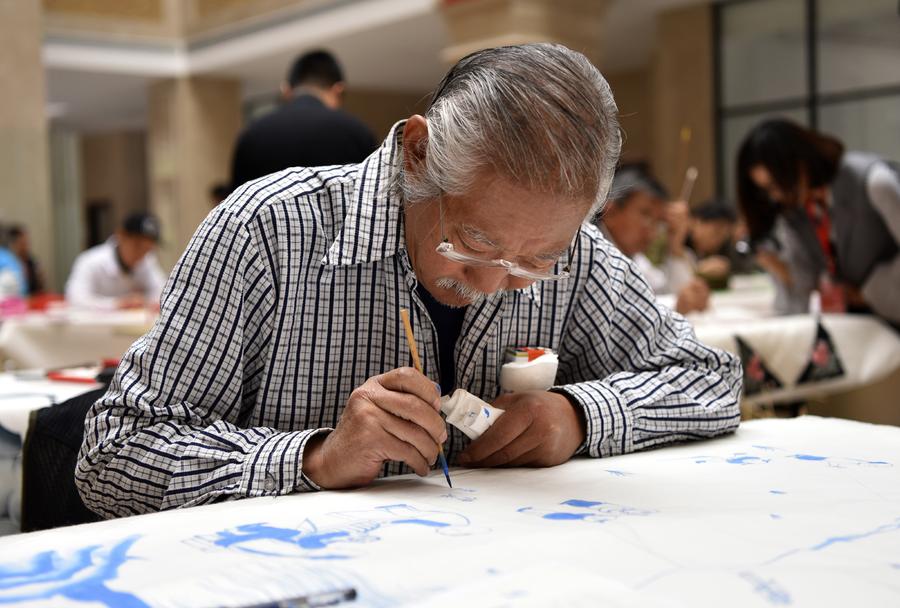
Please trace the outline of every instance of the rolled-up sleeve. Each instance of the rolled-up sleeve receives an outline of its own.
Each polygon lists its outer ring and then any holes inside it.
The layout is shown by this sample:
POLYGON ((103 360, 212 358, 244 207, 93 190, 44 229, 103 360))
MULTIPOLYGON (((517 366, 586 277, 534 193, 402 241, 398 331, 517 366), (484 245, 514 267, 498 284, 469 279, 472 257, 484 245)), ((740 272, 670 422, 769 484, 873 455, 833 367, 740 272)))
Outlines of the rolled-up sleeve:
POLYGON ((598 251, 587 280, 575 297, 574 307, 560 351, 560 385, 553 390, 564 393, 583 410, 587 426, 586 440, 579 451, 594 457, 613 456, 677 441, 711 437, 736 430, 740 420, 739 400, 743 373, 738 359, 729 353, 705 346, 697 340, 692 328, 681 315, 657 303, 649 287, 629 261, 605 251, 598 251))
POLYGON ((275 305, 274 282, 262 249, 245 224, 226 212, 217 210, 200 226, 175 269, 163 295, 161 315, 151 332, 136 342, 122 360, 108 392, 88 411, 86 431, 76 470, 76 483, 87 506, 107 518, 241 497, 284 494, 318 488, 301 472, 305 443, 323 428, 286 432, 252 425, 254 410, 266 368, 275 305))

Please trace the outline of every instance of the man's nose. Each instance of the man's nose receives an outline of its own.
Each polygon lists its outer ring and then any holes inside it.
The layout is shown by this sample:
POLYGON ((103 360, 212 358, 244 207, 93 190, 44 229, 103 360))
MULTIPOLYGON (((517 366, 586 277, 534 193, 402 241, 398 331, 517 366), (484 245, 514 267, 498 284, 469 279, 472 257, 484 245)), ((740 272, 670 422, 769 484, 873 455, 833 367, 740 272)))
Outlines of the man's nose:
POLYGON ((466 281, 470 286, 486 294, 491 294, 505 287, 509 277, 509 275, 504 268, 484 267, 475 268, 469 267, 467 272, 466 281))

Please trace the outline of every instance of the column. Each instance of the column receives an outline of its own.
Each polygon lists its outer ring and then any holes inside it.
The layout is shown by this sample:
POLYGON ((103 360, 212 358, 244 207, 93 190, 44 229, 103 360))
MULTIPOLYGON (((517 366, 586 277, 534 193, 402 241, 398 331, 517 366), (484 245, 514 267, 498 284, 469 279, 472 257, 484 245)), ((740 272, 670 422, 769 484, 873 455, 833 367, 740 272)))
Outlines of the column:
POLYGON ((653 138, 654 170, 673 196, 678 196, 687 166, 696 166, 699 172, 691 200, 696 203, 713 196, 715 189, 715 126, 713 76, 712 5, 697 5, 664 13, 658 17, 658 42, 653 68, 654 134, 653 138))
POLYGON ((232 150, 241 125, 240 84, 235 80, 198 77, 163 80, 151 85, 149 91, 148 124, 148 172, 151 210, 158 215, 162 225, 163 241, 159 254, 164 269, 169 270, 178 259, 197 227, 211 210, 208 192, 213 183, 229 181, 232 150))
POLYGON ((41 3, 28 0, 0 0, 0 91, 4 91, 0 98, 0 223, 22 223, 30 233, 33 252, 43 267, 49 286, 56 286, 52 212, 49 191, 48 131, 46 115, 46 91, 41 49, 43 37, 41 3))

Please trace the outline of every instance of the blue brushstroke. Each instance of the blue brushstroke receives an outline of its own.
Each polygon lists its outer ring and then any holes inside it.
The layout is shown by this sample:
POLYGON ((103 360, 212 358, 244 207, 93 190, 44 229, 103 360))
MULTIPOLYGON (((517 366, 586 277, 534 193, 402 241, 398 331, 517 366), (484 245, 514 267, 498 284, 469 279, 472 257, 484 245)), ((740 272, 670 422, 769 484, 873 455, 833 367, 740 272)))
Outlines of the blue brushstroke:
POLYGON ((595 501, 591 501, 575 499, 569 499, 559 504, 575 507, 588 508, 594 507, 605 503, 595 501))
POLYGON ((620 477, 624 477, 629 475, 629 474, 623 471, 617 470, 606 470, 606 472, 607 472, 614 476, 620 477))
POLYGON ((894 521, 864 532, 830 537, 820 543, 804 548, 793 549, 778 555, 765 563, 767 565, 771 564, 796 554, 803 552, 816 552, 821 551, 838 544, 846 543, 850 543, 882 534, 891 532, 900 531, 900 517, 894 521))
POLYGON ((774 451, 777 449, 776 448, 768 446, 758 445, 753 445, 752 447, 757 449, 769 451, 774 451))
POLYGON ((730 464, 745 465, 750 464, 763 463, 767 463, 770 461, 767 459, 763 459, 759 457, 755 456, 747 455, 737 455, 727 459, 726 462, 730 464))
POLYGON ((78 602, 99 603, 111 608, 150 608, 135 595, 110 589, 106 584, 117 577, 119 569, 129 558, 127 552, 140 536, 131 536, 112 546, 94 545, 77 549, 71 556, 55 551, 46 551, 37 554, 24 564, 0 564, 0 605, 31 600, 50 600, 57 597, 63 597, 78 602))
POLYGON ((542 516, 544 519, 553 520, 584 520, 592 515, 589 513, 574 513, 556 512, 548 513, 542 516))
POLYGON ((425 526, 442 528, 451 526, 448 523, 424 519, 411 518, 413 519, 408 519, 396 520, 389 523, 396 524, 412 524, 425 526))
POLYGON ((782 519, 782 516, 778 514, 772 513, 771 515, 770 513, 770 518, 774 520, 778 520, 782 519))
POLYGON ((777 495, 785 495, 787 492, 781 490, 777 490, 773 489, 769 491, 770 494, 777 495))
POLYGON ((755 592, 763 596, 764 599, 773 605, 788 605, 792 603, 792 599, 788 592, 778 586, 774 580, 765 580, 750 572, 741 572, 740 577, 752 584, 755 592))
POLYGON ((812 455, 804 454, 796 454, 791 457, 799 460, 810 461, 822 461, 827 460, 827 457, 821 456, 812 455))

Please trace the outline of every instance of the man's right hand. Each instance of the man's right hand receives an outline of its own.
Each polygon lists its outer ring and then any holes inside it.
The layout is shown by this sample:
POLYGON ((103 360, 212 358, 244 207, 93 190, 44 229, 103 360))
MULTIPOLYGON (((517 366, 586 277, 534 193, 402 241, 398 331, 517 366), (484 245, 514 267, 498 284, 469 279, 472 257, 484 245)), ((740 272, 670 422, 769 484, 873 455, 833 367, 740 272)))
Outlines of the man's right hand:
POLYGON ((693 312, 703 311, 708 307, 710 291, 706 283, 700 279, 694 278, 683 287, 677 295, 676 306, 676 311, 682 314, 686 314, 693 312))
POLYGON ((406 367, 393 370, 371 378, 351 393, 337 427, 330 434, 313 437, 306 446, 303 458, 303 471, 311 480, 324 489, 336 489, 362 486, 371 482, 380 472, 385 461, 403 461, 420 476, 427 475, 439 452, 439 447, 447 438, 446 425, 440 415, 440 397, 435 383, 414 369, 406 367))

